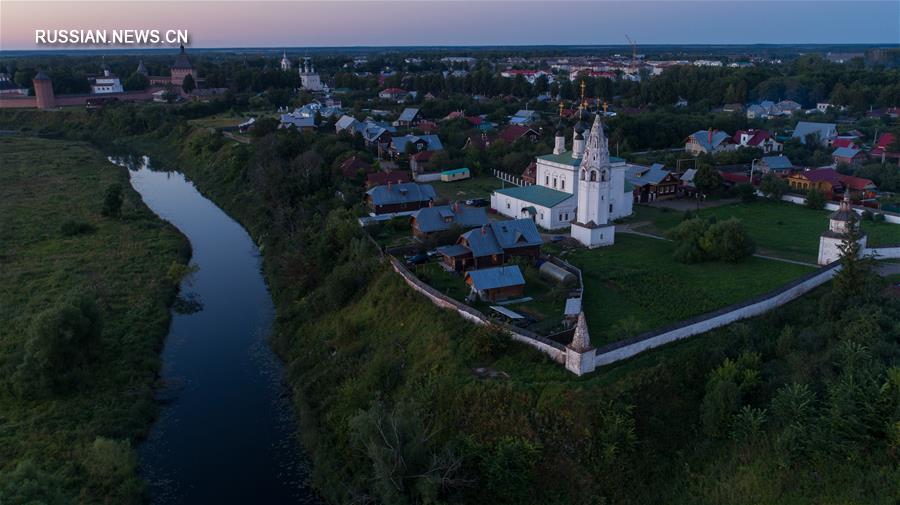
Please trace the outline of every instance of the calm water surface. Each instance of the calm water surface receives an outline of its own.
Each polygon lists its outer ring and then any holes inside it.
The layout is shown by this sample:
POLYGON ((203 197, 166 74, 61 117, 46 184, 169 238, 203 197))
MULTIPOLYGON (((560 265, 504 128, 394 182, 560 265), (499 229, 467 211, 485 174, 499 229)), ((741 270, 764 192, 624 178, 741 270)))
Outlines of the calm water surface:
POLYGON ((198 302, 199 312, 174 314, 163 352, 162 387, 158 394, 163 403, 159 417, 140 449, 142 473, 148 480, 153 504, 264 504, 319 503, 305 483, 309 472, 295 442, 291 405, 281 378, 281 365, 268 346, 267 337, 274 315, 273 304, 260 270, 261 262, 257 247, 243 228, 205 197, 179 172, 151 171, 148 158, 113 160, 128 167, 132 185, 156 214, 175 225, 190 241, 193 252, 192 263, 199 269, 181 284, 181 297, 198 302))

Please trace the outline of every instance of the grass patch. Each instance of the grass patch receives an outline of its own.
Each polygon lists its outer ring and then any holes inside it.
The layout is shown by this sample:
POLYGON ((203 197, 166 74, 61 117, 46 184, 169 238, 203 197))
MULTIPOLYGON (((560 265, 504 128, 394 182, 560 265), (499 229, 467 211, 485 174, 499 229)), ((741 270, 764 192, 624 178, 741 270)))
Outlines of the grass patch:
POLYGON ((584 308, 595 344, 612 342, 723 307, 769 291, 810 271, 811 267, 752 257, 742 263, 706 263, 689 265, 678 263, 672 258, 674 246, 671 242, 618 233, 614 246, 592 250, 574 249, 565 257, 582 270, 585 287, 585 299, 584 308))
POLYGON ((0 137, 0 348, 0 430, 0 503, 5 482, 16 487, 16 468, 33 468, 30 477, 38 487, 60 493, 62 503, 111 501, 130 504, 140 497, 141 486, 134 468, 114 477, 112 488, 102 476, 90 471, 91 450, 98 436, 120 441, 126 452, 134 454, 127 444, 146 431, 157 411, 151 390, 160 365, 158 353, 170 319, 168 307, 175 295, 175 283, 166 275, 173 263, 187 261, 189 244, 174 228, 157 218, 130 187, 125 171, 110 164, 100 152, 82 143, 21 137, 0 137), (78 388, 67 394, 38 399, 14 396, 6 383, 21 360, 30 326, 36 315, 72 292, 94 297, 101 312, 102 330, 100 358, 89 365, 78 388), (121 219, 101 218, 100 210, 107 185, 121 183, 126 197, 121 219))
POLYGON ((491 193, 495 190, 503 187, 503 181, 491 176, 480 176, 459 181, 449 182, 434 182, 432 185, 440 198, 446 200, 465 200, 477 198, 481 198, 490 199, 491 193))
MULTIPOLYGON (((830 211, 819 211, 808 209, 802 206, 783 202, 761 200, 751 203, 739 203, 704 209, 699 212, 700 216, 715 217, 720 220, 728 219, 733 217, 741 220, 748 232, 757 244, 757 253, 803 261, 815 262, 817 258, 820 234, 827 229, 830 211)), ((635 222, 648 221, 647 225, 639 227, 636 230, 650 233, 663 234, 681 221, 683 213, 655 207, 640 205, 635 207, 635 222)), ((882 222, 862 221, 862 228, 868 235, 868 242, 870 246, 900 242, 900 225, 882 222)))

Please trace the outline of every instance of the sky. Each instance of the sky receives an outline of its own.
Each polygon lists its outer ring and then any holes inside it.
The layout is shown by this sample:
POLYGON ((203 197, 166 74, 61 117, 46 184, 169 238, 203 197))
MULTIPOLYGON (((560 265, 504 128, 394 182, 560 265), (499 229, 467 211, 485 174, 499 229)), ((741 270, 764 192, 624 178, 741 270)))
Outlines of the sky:
POLYGON ((222 1, 22 1, 0 0, 0 50, 57 49, 61 46, 35 46, 35 29, 187 29, 194 48, 237 47, 290 47, 436 45, 558 45, 627 44, 626 34, 640 44, 834 44, 855 43, 900 44, 900 0, 874 1, 831 0, 741 0, 523 1, 519 0, 475 1, 414 0, 400 1, 286 1, 254 2, 238 0, 222 1))

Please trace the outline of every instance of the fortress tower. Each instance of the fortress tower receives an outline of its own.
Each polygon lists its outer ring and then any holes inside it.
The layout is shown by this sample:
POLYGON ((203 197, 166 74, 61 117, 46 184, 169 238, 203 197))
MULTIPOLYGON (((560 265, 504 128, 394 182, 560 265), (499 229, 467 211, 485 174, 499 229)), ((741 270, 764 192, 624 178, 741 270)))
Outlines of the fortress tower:
POLYGON ((46 110, 56 108, 56 101, 50 77, 43 71, 39 71, 33 80, 36 100, 36 104, 39 109, 46 110))

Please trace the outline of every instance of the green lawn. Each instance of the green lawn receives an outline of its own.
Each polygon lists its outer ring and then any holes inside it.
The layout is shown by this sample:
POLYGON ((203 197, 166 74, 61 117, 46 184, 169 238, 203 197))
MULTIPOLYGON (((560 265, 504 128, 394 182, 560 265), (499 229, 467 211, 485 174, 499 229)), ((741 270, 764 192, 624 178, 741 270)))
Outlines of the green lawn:
POLYGON ((368 226, 367 231, 381 247, 392 247, 411 244, 415 242, 409 222, 409 216, 401 216, 379 224, 368 226))
MULTIPOLYGON (((804 261, 815 262, 817 257, 820 234, 827 228, 829 211, 813 211, 802 206, 783 202, 774 202, 762 200, 748 204, 740 203, 705 209, 699 212, 704 216, 714 216, 721 220, 733 217, 740 219, 756 243, 758 253, 804 261)), ((635 215, 631 222, 649 221, 648 225, 638 228, 638 231, 660 234, 677 225, 682 219, 682 212, 640 205, 635 207, 635 215)), ((900 243, 900 225, 881 222, 864 221, 861 228, 867 232, 869 245, 900 243)))
POLYGON ((740 263, 707 263, 687 265, 676 262, 671 258, 674 246, 671 242, 619 233, 613 246, 591 250, 573 249, 565 257, 575 265, 582 269, 585 288, 584 308, 595 344, 607 343, 721 308, 769 291, 813 270, 802 265, 752 258, 740 263))
POLYGON ((492 176, 481 176, 460 181, 448 182, 443 182, 437 181, 432 184, 440 198, 446 200, 464 200, 476 198, 482 198, 489 199, 493 190, 503 187, 504 182, 492 176))
POLYGON ((44 489, 47 495, 26 495, 40 503, 137 503, 141 488, 133 463, 135 454, 128 444, 148 428, 157 410, 152 389, 159 366, 158 353, 170 320, 168 305, 174 299, 175 285, 167 273, 174 263, 187 261, 189 243, 172 227, 155 217, 131 188, 124 170, 110 164, 100 152, 80 142, 3 136, 0 140, 0 359, 0 503, 20 503, 21 495, 3 495, 31 482, 32 489, 44 489), (96 300, 102 324, 101 341, 96 357, 81 372, 82 378, 68 391, 13 395, 14 373, 21 363, 35 316, 74 293, 96 300), (97 437, 113 439, 122 452, 100 470, 88 471, 92 445, 97 437), (99 213, 107 185, 118 183, 126 190, 121 218, 104 218, 99 213), (60 226, 69 219, 91 226, 88 232, 64 237, 60 226))

